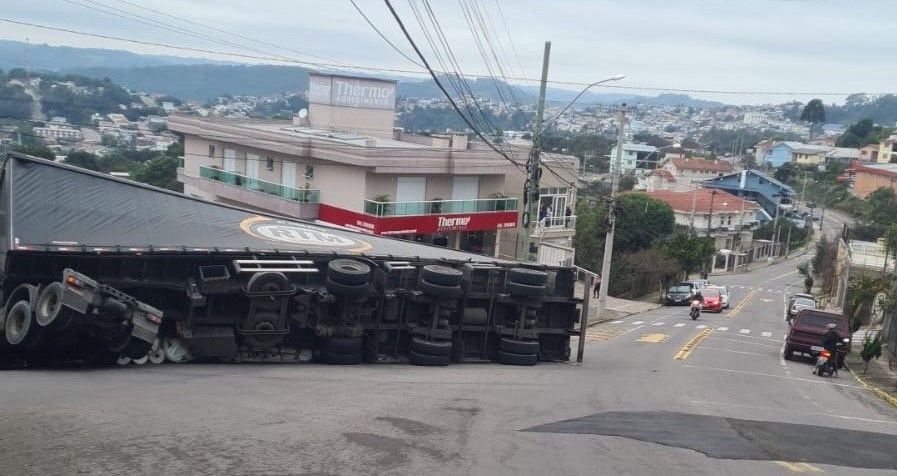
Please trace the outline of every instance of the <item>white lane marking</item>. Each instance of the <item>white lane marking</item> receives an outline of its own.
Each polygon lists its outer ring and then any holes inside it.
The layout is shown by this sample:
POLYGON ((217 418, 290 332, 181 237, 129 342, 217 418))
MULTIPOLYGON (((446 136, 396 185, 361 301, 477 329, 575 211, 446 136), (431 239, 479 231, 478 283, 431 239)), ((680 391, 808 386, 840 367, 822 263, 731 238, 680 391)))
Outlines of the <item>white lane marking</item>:
POLYGON ((696 329, 704 329, 708 326, 704 325, 698 325, 697 324, 696 329))
POLYGON ((796 409, 790 409, 745 404, 717 402, 697 400, 692 400, 690 403, 702 405, 729 406, 769 410, 792 413, 801 413, 815 415, 821 415, 844 419, 862 421, 876 423, 897 424, 897 421, 878 420, 860 417, 855 417, 818 412, 796 409))
POLYGON ((624 322, 623 320, 615 320, 617 321, 613 321, 609 324, 620 324, 624 322))
POLYGON ((687 324, 683 323, 678 323, 673 326, 675 327, 683 327, 687 324))
POLYGON ((710 346, 706 346, 702 345, 701 349, 720 351, 740 354, 758 356, 765 356, 769 355, 760 353, 745 351, 739 351, 730 349, 722 348, 718 348, 710 346))
POLYGON ((655 322, 650 325, 654 326, 660 326, 665 324, 665 322, 663 321, 658 321, 660 322, 655 322))
POLYGON ((768 332, 762 332, 761 335, 762 337, 766 337, 768 338, 772 336, 772 333, 767 331, 768 332))
POLYGON ((759 337, 746 336, 738 334, 728 334, 734 337, 748 337, 751 339, 729 338, 720 336, 722 335, 711 336, 707 339, 717 339, 752 345, 756 345, 776 349, 780 348, 782 344, 776 344, 761 342, 767 340, 771 342, 782 342, 777 340, 758 338, 759 337))
POLYGON ((636 321, 630 324, 634 325, 640 325, 644 323, 644 321, 636 321))
POLYGON ((749 329, 742 329, 738 332, 741 334, 750 334, 751 330, 749 329))
POLYGON ((760 372, 748 371, 715 367, 687 364, 683 364, 682 367, 720 371, 724 372, 742 374, 776 378, 809 382, 816 384, 823 384, 847 388, 859 389, 863 389, 863 387, 855 385, 835 383, 830 381, 830 379, 811 379, 794 377, 778 375, 760 372))
POLYGON ((758 292, 763 292, 763 288, 758 288, 758 292))
POLYGON ((718 327, 717 330, 721 332, 724 332, 728 330, 730 328, 726 327, 718 327))

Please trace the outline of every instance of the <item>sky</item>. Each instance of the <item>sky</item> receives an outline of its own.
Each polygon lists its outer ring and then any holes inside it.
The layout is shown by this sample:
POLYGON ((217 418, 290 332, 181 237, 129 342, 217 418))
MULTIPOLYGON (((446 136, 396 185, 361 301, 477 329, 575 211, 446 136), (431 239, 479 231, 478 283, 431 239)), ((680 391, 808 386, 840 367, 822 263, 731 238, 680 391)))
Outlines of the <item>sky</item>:
MULTIPOLYGON (((622 88, 682 89, 749 92, 754 94, 690 93, 696 97, 738 104, 776 103, 820 97, 827 103, 843 101, 843 93, 896 93, 897 63, 895 59, 897 0, 435 0, 429 1, 464 74, 486 75, 488 70, 463 13, 462 5, 477 4, 484 13, 488 33, 507 77, 531 78, 525 84, 535 84, 540 74, 544 41, 552 41, 549 74, 554 86, 577 90, 582 86, 564 83, 592 83, 622 73, 627 78, 608 84, 622 88), (769 94, 773 92, 792 92, 801 94, 769 94)), ((316 62, 338 62, 376 68, 422 71, 381 39, 347 0, 54 0, 6 1, 0 18, 151 42, 241 54, 316 62), (152 26, 148 19, 226 41, 229 45, 152 26), (201 24, 268 43, 261 44, 141 9, 138 5, 201 24), (123 15, 121 11, 144 16, 143 23, 103 13, 96 8, 123 15)), ((58 45, 120 49, 141 53, 210 57, 222 60, 275 63, 269 60, 239 58, 126 43, 0 22, 0 38, 58 45)), ((358 5, 381 31, 410 57, 415 55, 382 0, 355 0, 358 5)), ((436 55, 427 43, 408 1, 391 0, 427 59, 437 67, 436 55)), ((664 91, 595 87, 596 92, 634 92, 653 96, 664 91)))

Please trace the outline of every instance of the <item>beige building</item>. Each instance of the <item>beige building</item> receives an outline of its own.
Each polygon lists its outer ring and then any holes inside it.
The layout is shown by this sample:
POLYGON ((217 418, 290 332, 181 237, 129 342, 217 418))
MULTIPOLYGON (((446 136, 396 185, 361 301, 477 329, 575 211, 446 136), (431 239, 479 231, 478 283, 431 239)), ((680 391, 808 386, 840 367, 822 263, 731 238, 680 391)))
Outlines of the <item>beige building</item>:
POLYGON ((647 187, 648 191, 661 190, 669 190, 683 192, 693 190, 700 182, 734 172, 734 168, 731 162, 720 160, 713 160, 701 158, 673 157, 664 160, 660 166, 652 172, 647 181, 647 187))
MULTIPOLYGON (((192 116, 171 116, 168 128, 184 136, 185 156, 177 178, 184 183, 185 194, 308 220, 314 220, 373 234, 386 235, 497 256, 523 255, 501 249, 518 231, 524 171, 484 144, 467 140, 467 135, 415 135, 393 128, 395 82, 314 74, 310 76, 309 111, 290 121, 212 119, 192 116)), ((565 182, 568 204, 575 200, 575 188, 565 182)), ((520 149, 513 156, 521 165, 528 154, 520 149)), ((559 188, 544 172, 545 188, 559 188)))

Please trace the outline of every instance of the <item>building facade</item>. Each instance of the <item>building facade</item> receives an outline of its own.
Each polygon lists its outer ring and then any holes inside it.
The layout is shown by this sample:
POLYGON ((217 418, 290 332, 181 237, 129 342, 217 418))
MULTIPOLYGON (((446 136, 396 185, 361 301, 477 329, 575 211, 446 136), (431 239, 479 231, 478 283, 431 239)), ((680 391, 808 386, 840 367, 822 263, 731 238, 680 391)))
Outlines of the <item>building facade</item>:
MULTIPOLYGON (((625 174, 633 171, 637 168, 643 168, 652 169, 658 161, 657 148, 646 144, 624 143, 621 158, 621 173, 625 174)), ((616 144, 612 149, 609 156, 610 164, 610 173, 613 174, 616 162, 617 150, 616 144)))
MULTIPOLYGON (((379 235, 385 235, 494 256, 522 257, 518 250, 502 251, 502 244, 517 242, 524 174, 521 165, 528 150, 510 150, 516 164, 481 143, 469 141, 466 134, 415 135, 393 128, 395 82, 333 75, 311 75, 308 113, 295 117, 293 122, 243 119, 220 119, 191 116, 170 116, 169 129, 184 136, 185 154, 177 177, 184 185, 185 193, 215 201, 379 235)), ((556 184, 547 169, 543 175, 543 201, 552 200, 552 218, 544 223, 545 228, 557 227, 568 205, 572 207, 575 200, 575 173, 579 162, 572 158, 573 175, 556 184)), ((566 260, 572 263, 572 236, 575 228, 566 228, 555 236, 541 234, 571 248, 566 260)))
POLYGON ((875 190, 883 187, 893 189, 897 194, 897 164, 866 164, 858 161, 854 163, 851 168, 853 172, 853 193, 857 198, 864 199, 875 190))
POLYGON ((709 180, 702 182, 704 187, 722 190, 757 203, 760 208, 758 212, 762 214, 764 220, 770 220, 782 213, 786 213, 793 209, 793 198, 795 194, 794 190, 790 187, 767 175, 751 169, 709 180))
POLYGON ((662 190, 685 191, 693 190, 703 181, 733 172, 734 168, 732 163, 726 161, 684 157, 677 157, 664 160, 656 170, 651 173, 647 186, 647 190, 662 190))

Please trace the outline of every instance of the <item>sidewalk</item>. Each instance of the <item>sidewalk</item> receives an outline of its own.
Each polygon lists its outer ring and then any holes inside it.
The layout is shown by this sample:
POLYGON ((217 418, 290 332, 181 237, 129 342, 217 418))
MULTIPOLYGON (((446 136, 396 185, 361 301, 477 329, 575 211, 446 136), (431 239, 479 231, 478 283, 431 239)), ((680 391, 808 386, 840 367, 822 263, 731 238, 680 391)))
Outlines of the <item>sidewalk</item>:
POLYGON ((867 372, 863 373, 865 364, 860 355, 861 345, 858 347, 855 342, 853 352, 847 355, 846 362, 847 366, 859 383, 872 392, 895 407, 897 407, 897 372, 890 370, 887 349, 883 349, 883 354, 881 358, 870 360, 867 372))
MULTIPOLYGON (((659 308, 663 305, 655 301, 651 302, 622 299, 608 296, 605 315, 599 321, 597 313, 598 304, 597 299, 590 293, 589 313, 587 325, 591 326, 599 323, 622 318, 631 315, 640 313, 659 308)), ((576 283, 576 296, 581 297, 583 290, 582 283, 576 283)))

